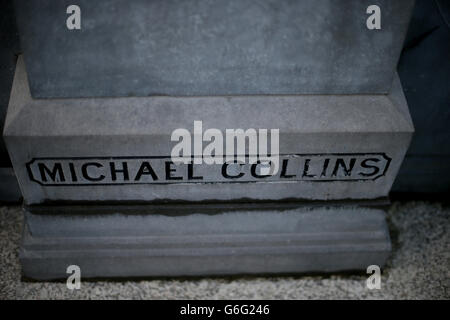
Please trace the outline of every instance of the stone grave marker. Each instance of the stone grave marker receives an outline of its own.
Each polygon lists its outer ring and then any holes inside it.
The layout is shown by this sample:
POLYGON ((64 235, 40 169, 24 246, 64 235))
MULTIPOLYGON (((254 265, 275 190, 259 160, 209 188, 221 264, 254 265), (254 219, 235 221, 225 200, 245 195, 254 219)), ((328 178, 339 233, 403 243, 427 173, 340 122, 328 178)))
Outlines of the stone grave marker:
POLYGON ((395 67, 412 7, 412 1, 380 1, 383 28, 371 31, 366 25, 368 3, 361 1, 334 2, 306 1, 155 2, 131 1, 126 9, 121 1, 78 2, 82 14, 81 30, 58 30, 59 16, 69 3, 53 1, 19 1, 17 13, 24 54, 18 61, 3 134, 24 199, 25 227, 20 257, 24 275, 36 279, 65 278, 68 265, 78 265, 84 277, 166 276, 313 272, 364 270, 370 265, 384 266, 391 247, 383 206, 388 203, 388 195, 408 147, 414 130, 395 67), (178 163, 173 150, 183 145, 192 152, 178 163), (47 21, 37 29, 32 24, 47 21), (209 152, 214 140, 215 152, 209 152), (41 51, 34 45, 42 42, 41 51), (155 19, 151 25, 145 18, 155 19))

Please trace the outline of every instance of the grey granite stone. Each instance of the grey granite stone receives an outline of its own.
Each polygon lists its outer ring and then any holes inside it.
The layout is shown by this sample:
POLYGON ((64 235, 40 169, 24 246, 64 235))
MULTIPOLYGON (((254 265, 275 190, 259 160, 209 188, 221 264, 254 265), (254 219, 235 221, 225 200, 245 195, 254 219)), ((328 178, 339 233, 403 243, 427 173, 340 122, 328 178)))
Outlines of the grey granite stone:
MULTIPOLYGON (((378 209, 358 207, 301 207, 290 210, 265 210, 262 205, 258 210, 251 211, 238 209, 210 214, 197 213, 195 208, 184 209, 188 215, 135 214, 124 214, 112 207, 109 213, 99 215, 85 214, 71 214, 71 210, 64 206, 59 214, 36 214, 26 209, 25 230, 20 256, 23 274, 27 277, 41 280, 67 278, 66 270, 69 265, 79 265, 82 278, 118 277, 173 276, 315 272, 331 272, 349 270, 365 270, 371 264, 383 266, 391 249, 384 211, 378 209)), ((53 206, 52 213, 59 210, 53 206)), ((198 205, 200 211, 204 205, 198 205)))
POLYGON ((157 1, 135 0, 79 0, 75 2, 67 0, 19 0, 16 7, 18 25, 29 74, 32 96, 36 98, 171 95, 207 96, 216 95, 385 93, 389 91, 413 6, 414 0, 376 0, 381 10, 381 30, 370 30, 366 27, 367 9, 375 1, 367 0, 340 1, 328 0, 231 0, 157 1), (66 26, 66 7, 75 3, 81 8, 81 30, 69 30, 66 26))
POLYGON ((306 200, 374 199, 387 196, 411 139, 413 127, 399 81, 395 79, 392 91, 389 95, 326 95, 215 97, 146 97, 79 99, 31 99, 23 60, 19 59, 4 131, 5 139, 26 204, 67 201, 75 202, 116 201, 143 202, 169 201, 306 200), (178 128, 185 128, 192 132, 195 120, 203 120, 203 128, 234 129, 262 128, 279 130, 280 169, 276 176, 263 178, 255 176, 251 166, 226 167, 228 175, 237 175, 239 168, 244 176, 234 179, 225 176, 221 165, 193 165, 190 172, 189 165, 171 166, 170 153, 176 142, 170 141, 171 133, 178 128), (154 175, 147 174, 135 179, 140 168, 146 161, 153 167, 154 175), (116 170, 122 170, 125 162, 127 174, 116 170), (329 161, 325 176, 321 174, 329 161), (353 169, 346 173, 343 166, 353 169), (286 160, 285 171, 281 168, 286 160))

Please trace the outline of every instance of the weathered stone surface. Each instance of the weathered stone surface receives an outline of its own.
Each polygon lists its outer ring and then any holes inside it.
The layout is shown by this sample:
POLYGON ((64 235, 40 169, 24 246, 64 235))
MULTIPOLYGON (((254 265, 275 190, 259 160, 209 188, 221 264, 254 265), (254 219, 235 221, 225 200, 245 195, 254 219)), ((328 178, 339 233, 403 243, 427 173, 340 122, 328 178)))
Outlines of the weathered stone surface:
POLYGON ((384 212, 380 209, 357 207, 300 207, 288 210, 264 210, 264 206, 251 210, 237 207, 233 210, 225 210, 211 214, 199 213, 205 209, 205 205, 180 209, 186 214, 165 215, 156 213, 148 214, 124 214, 115 206, 108 210, 92 209, 103 214, 74 214, 69 207, 53 207, 48 214, 38 214, 25 210, 26 227, 20 257, 24 275, 31 278, 43 280, 67 277, 66 270, 69 265, 79 265, 82 278, 97 277, 114 277, 177 276, 306 272, 332 272, 348 270, 364 270, 373 264, 383 267, 391 248, 384 212))
POLYGON ((155 201, 258 200, 309 200, 374 199, 387 196, 410 141, 413 127, 399 81, 395 79, 392 91, 389 95, 321 95, 225 97, 159 97, 80 99, 32 99, 30 95, 23 60, 19 59, 4 132, 5 139, 26 204, 35 204, 54 201, 124 201, 147 202, 155 201), (234 129, 262 128, 279 130, 280 171, 273 177, 257 177, 258 171, 249 165, 225 168, 228 175, 243 175, 235 179, 225 176, 222 165, 185 165, 175 166, 170 163, 171 150, 176 143, 170 140, 172 130, 184 127, 192 132, 194 120, 203 120, 203 128, 234 129), (145 161, 151 165, 155 175, 146 174, 137 179, 137 173, 145 161), (120 171, 126 162, 126 174, 120 171), (346 173, 343 166, 353 169, 346 173), (284 159, 287 164, 283 172, 284 159))
POLYGON ((331 0, 261 0, 257 1, 239 0, 150 1, 142 0, 113 0, 101 1, 79 0, 75 3, 81 7, 81 30, 68 30, 66 8, 74 3, 67 0, 19 0, 17 4, 18 25, 29 73, 32 96, 37 98, 54 97, 90 97, 166 95, 202 95, 311 94, 388 93, 407 29, 414 0, 379 0, 375 2, 381 8, 381 30, 370 30, 366 27, 367 7, 375 3, 370 0, 337 1, 331 0))

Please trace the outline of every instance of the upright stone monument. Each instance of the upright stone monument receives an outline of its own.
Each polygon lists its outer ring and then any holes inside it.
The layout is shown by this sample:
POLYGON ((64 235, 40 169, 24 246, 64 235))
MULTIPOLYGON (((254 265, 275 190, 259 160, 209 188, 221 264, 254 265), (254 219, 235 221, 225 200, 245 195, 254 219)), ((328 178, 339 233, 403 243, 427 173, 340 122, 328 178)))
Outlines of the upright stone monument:
POLYGON ((3 135, 24 197, 25 227, 20 257, 25 276, 37 279, 65 278, 68 265, 79 265, 84 277, 204 275, 214 274, 320 272, 363 270, 374 264, 383 266, 391 249, 383 208, 388 201, 388 194, 410 142, 414 128, 395 68, 412 9, 413 1, 379 1, 376 9, 367 1, 188 1, 78 1, 80 29, 66 27, 67 8, 72 2, 48 1, 18 1, 16 9, 25 59, 19 57, 3 135), (180 163, 173 156, 181 145, 193 152, 180 163), (381 29, 370 27, 368 20, 379 9, 381 13, 381 29), (214 144, 215 153, 207 153, 214 144))

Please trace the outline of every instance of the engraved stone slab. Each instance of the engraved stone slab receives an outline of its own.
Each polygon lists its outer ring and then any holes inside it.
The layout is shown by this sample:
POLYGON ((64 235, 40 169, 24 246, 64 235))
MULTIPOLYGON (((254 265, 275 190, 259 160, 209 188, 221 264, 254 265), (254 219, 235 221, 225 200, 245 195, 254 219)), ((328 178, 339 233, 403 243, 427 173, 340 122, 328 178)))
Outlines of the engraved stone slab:
POLYGON ((187 96, 283 94, 328 94, 385 93, 389 91, 413 7, 414 0, 352 0, 346 1, 324 0, 226 0, 170 0, 166 1, 128 0, 79 0, 75 2, 67 0, 18 0, 16 8, 18 25, 28 70, 32 96, 36 98, 57 97, 90 97, 162 95, 187 96), (66 26, 66 7, 75 3, 81 8, 81 30, 69 30, 66 26), (369 16, 365 10, 374 3, 381 9, 381 29, 369 30, 365 24, 369 16))
POLYGON ((79 99, 31 99, 23 59, 19 59, 4 131, 5 139, 26 204, 67 201, 76 202, 115 201, 146 202, 170 201, 306 200, 375 199, 387 196, 411 139, 413 127, 399 81, 395 79, 392 91, 389 95, 325 95, 222 97, 158 97, 79 99), (221 165, 189 164, 174 165, 169 157, 176 142, 171 142, 171 132, 180 127, 191 131, 195 120, 202 120, 204 128, 217 128, 223 132, 227 129, 274 128, 279 129, 280 170, 273 176, 263 175, 259 164, 226 164, 221 165))
POLYGON ((242 164, 229 163, 225 164, 200 165, 186 164, 175 165, 169 156, 163 157, 102 157, 50 158, 34 158, 26 164, 30 180, 44 186, 76 186, 119 185, 162 184, 193 183, 242 183, 263 181, 268 182, 282 181, 289 182, 309 181, 315 182, 350 181, 373 181, 384 176, 388 169, 391 159, 385 153, 368 153, 364 154, 352 153, 347 154, 341 153, 325 154, 301 154, 283 155, 279 158, 283 167, 274 175, 262 175, 260 165, 246 162, 242 164))

